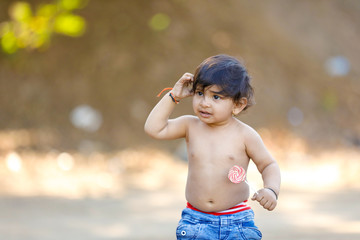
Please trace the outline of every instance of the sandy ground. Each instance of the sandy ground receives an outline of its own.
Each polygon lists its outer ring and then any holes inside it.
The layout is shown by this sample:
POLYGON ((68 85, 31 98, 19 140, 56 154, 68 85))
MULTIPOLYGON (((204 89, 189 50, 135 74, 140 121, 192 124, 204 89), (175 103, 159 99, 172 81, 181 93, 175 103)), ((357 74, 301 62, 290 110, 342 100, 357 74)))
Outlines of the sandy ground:
MULTIPOLYGON (((174 235, 175 229, 185 202, 182 192, 168 190, 158 191, 142 191, 132 190, 121 198, 98 198, 76 199, 37 197, 18 197, 4 196, 0 198, 0 238, 8 240, 36 240, 40 239, 53 240, 74 239, 78 240, 107 239, 146 239, 150 240, 175 239, 174 235)), ((279 200, 278 208, 274 212, 269 212, 261 208, 255 202, 249 203, 253 206, 256 216, 256 223, 263 233, 263 239, 269 240, 276 239, 296 239, 300 240, 339 239, 360 239, 360 206, 357 202, 360 198, 360 191, 352 189, 344 189, 332 192, 315 192, 293 191, 284 189, 279 200)))
MULTIPOLYGON (((143 240, 168 240, 175 239, 175 230, 182 210, 185 206, 184 190, 187 172, 187 162, 175 160, 171 155, 156 151, 133 151, 121 152, 110 156, 98 154, 85 158, 73 154, 51 153, 44 155, 30 153, 24 154, 10 154, 0 159, 0 240, 81 240, 106 239, 143 240)), ((255 222, 262 232, 265 240, 347 240, 360 239, 360 186, 358 182, 360 167, 360 153, 356 151, 335 151, 316 156, 293 151, 281 165, 282 173, 282 188, 277 208, 271 212, 265 210, 255 202, 249 201, 255 212, 255 222)), ((262 187, 261 178, 254 165, 250 165, 248 171, 248 179, 255 188, 262 187)))

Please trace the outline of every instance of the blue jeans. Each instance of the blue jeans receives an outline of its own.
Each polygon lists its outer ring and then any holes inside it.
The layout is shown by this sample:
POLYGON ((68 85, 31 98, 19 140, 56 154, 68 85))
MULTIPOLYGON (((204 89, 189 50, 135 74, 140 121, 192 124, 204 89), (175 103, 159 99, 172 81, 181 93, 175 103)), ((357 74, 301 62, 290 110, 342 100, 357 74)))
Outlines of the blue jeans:
POLYGON ((243 240, 252 239, 257 240, 262 238, 262 234, 255 225, 253 220, 254 218, 254 214, 253 210, 248 210, 234 214, 217 216, 196 211, 188 208, 185 208, 182 213, 182 217, 177 227, 176 234, 178 240, 188 239, 207 240, 211 240, 222 239, 231 240, 235 239, 238 240, 245 239, 243 240))

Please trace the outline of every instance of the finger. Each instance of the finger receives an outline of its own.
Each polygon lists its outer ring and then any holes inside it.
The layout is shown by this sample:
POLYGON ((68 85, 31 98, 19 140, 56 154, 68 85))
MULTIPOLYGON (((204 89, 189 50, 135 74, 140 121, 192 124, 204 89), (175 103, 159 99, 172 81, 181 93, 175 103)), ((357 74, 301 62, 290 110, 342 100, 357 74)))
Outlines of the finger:
POLYGON ((194 80, 194 75, 190 73, 187 74, 187 79, 191 81, 192 83, 194 80))
POLYGON ((264 198, 263 195, 261 195, 257 194, 255 199, 256 201, 261 202, 263 199, 264 198))
POLYGON ((272 204, 269 200, 268 202, 267 202, 262 206, 266 209, 269 210, 272 204))
POLYGON ((184 78, 189 79, 193 79, 193 77, 194 75, 190 73, 185 73, 183 76, 184 78))
POLYGON ((271 204, 269 208, 267 209, 270 211, 271 211, 275 208, 275 204, 271 204))
POLYGON ((272 203, 271 207, 269 208, 269 212, 270 211, 274 210, 277 204, 275 201, 274 203, 272 203))
POLYGON ((193 78, 190 76, 184 75, 180 78, 180 82, 183 83, 189 82, 193 81, 193 78))
POLYGON ((265 205, 268 201, 268 200, 264 198, 260 201, 260 205, 265 206, 265 205))
POLYGON ((258 194, 256 193, 255 192, 251 199, 251 200, 255 201, 253 200, 256 200, 258 194))

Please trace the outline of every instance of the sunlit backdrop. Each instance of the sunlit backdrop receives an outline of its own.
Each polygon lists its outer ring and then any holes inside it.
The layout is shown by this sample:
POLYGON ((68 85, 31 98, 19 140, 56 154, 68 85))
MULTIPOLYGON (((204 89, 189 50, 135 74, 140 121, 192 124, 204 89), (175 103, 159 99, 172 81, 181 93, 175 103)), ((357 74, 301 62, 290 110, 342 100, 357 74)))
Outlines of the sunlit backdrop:
MULTIPOLYGON (((121 211, 135 217, 126 224, 122 222, 109 226, 91 225, 92 234, 101 238, 139 239, 169 239, 173 225, 163 232, 155 232, 157 224, 149 225, 148 238, 133 230, 134 224, 143 223, 144 212, 124 207, 132 205, 140 199, 150 199, 148 204, 156 209, 166 205, 168 210, 163 221, 151 214, 160 226, 168 222, 176 226, 177 215, 173 215, 171 206, 183 207, 186 176, 186 148, 183 141, 155 141, 144 134, 143 127, 146 117, 159 99, 155 97, 163 88, 172 86, 184 72, 192 72, 202 60, 212 55, 223 53, 238 57, 249 70, 255 90, 256 104, 238 118, 256 129, 281 166, 284 198, 277 217, 295 231, 299 228, 315 232, 319 230, 351 237, 360 233, 360 221, 347 217, 342 218, 327 211, 322 219, 313 217, 313 226, 284 220, 291 211, 310 211, 310 205, 316 203, 307 194, 345 194, 358 196, 360 163, 360 68, 360 31, 360 2, 356 0, 314 1, 288 1, 284 0, 258 1, 233 0, 221 1, 155 0, 147 1, 55 0, 1 0, 0 6, 0 208, 14 210, 7 203, 8 198, 18 201, 40 197, 78 201, 95 198, 99 203, 113 197, 122 206, 121 211), (336 230, 314 223, 326 219, 329 224, 343 226, 336 230), (301 205, 300 200, 307 201, 307 205, 301 205)), ((275 226, 266 228, 268 220, 263 214, 260 218, 270 239, 290 239, 280 234, 275 226)), ((15 239, 23 239, 16 229, 26 228, 26 221, 18 225, 16 215, 12 222, 19 227, 12 231, 0 230, 0 234, 15 239)), ((192 114, 191 98, 180 103, 173 115, 192 114)), ((254 166, 249 168, 249 181, 257 188, 261 188, 261 179, 254 166)), ((297 231, 301 239, 314 239, 304 237, 302 229, 297 231)), ((57 227, 48 229, 49 237, 57 227)))

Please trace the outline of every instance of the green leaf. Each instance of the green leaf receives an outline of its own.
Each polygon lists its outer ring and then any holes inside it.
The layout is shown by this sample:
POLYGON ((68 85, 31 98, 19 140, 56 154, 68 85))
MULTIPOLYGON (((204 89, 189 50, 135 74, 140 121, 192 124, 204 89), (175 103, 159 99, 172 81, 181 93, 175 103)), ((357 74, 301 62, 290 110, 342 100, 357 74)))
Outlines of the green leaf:
POLYGON ((3 35, 1 39, 1 46, 4 52, 11 54, 15 53, 18 49, 17 43, 17 39, 15 35, 12 31, 9 31, 4 34, 3 35))
POLYGON ((10 7, 10 11, 9 11, 11 18, 17 21, 21 22, 25 22, 29 20, 32 16, 32 12, 30 4, 26 2, 16 2, 10 7))
POLYGON ((84 19, 82 17, 68 13, 69 14, 63 14, 56 17, 54 26, 54 30, 58 33, 73 37, 78 37, 82 35, 85 31, 86 27, 86 23, 84 19))
POLYGON ((87 3, 87 1, 85 0, 60 0, 59 4, 62 9, 70 11, 73 10, 83 8, 87 3))
POLYGON ((51 18, 55 16, 57 12, 57 8, 56 5, 52 4, 43 4, 45 5, 40 5, 38 9, 37 10, 37 16, 43 16, 41 17, 51 18))
POLYGON ((161 31, 166 29, 169 27, 171 19, 170 18, 168 15, 161 13, 159 13, 155 15, 150 19, 149 24, 150 28, 151 28, 156 31, 161 31))

